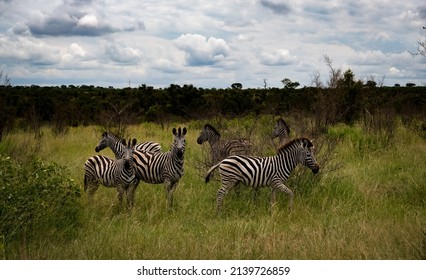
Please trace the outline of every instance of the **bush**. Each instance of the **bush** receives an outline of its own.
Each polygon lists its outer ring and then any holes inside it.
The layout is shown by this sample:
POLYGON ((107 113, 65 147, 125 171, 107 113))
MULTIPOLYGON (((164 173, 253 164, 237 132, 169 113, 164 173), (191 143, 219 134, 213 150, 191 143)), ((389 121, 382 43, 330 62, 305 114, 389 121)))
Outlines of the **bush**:
POLYGON ((0 235, 4 244, 0 244, 4 251, 8 251, 9 245, 18 244, 26 246, 27 240, 41 236, 51 240, 66 236, 75 231, 79 223, 82 206, 80 202, 81 190, 69 176, 65 168, 53 163, 45 163, 36 159, 30 159, 21 165, 7 157, 0 155, 0 235))

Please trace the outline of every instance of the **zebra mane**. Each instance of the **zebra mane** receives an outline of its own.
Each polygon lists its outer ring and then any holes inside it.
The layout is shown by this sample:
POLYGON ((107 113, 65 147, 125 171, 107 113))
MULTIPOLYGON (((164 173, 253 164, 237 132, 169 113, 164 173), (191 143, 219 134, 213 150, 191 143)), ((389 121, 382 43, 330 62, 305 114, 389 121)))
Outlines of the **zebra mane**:
POLYGON ((205 123, 204 129, 209 129, 213 131, 213 132, 219 136, 221 136, 221 135, 214 127, 207 123, 206 125, 205 123))
MULTIPOLYGON (((102 137, 104 137, 108 136, 118 141, 124 140, 113 133, 109 131, 105 131, 102 135, 102 137)), ((125 143, 124 145, 126 145, 125 143)))
POLYGON ((308 144, 308 147, 312 147, 313 145, 313 143, 309 139, 302 137, 298 138, 296 138, 284 144, 279 148, 278 149, 277 154, 278 154, 283 152, 292 146, 296 143, 305 142, 305 140, 308 144))
POLYGON ((288 127, 288 125, 282 117, 278 118, 276 121, 277 123, 281 123, 285 126, 288 127))
POLYGON ((287 132, 287 134, 290 134, 290 128, 289 126, 281 116, 280 119, 279 117, 276 121, 277 125, 279 123, 284 126, 287 132))

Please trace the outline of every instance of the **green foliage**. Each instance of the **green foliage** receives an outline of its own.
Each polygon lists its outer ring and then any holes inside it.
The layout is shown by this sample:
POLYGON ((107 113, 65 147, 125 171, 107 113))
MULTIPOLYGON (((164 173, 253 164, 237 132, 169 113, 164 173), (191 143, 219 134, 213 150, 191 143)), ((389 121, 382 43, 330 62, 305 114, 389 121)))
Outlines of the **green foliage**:
POLYGON ((360 156, 367 155, 372 152, 381 151, 389 147, 391 141, 394 136, 394 131, 384 131, 380 130, 376 131, 368 131, 365 127, 364 130, 361 126, 357 125, 350 126, 342 124, 339 124, 328 128, 327 134, 329 137, 337 139, 338 138, 342 139, 345 138, 351 146, 354 151, 360 156))
POLYGON ((30 159, 21 164, 16 163, 9 157, 0 155, 0 235, 3 236, 6 248, 15 241, 21 244, 25 244, 28 240, 37 237, 52 238, 54 239, 59 236, 64 237, 73 232, 79 224, 81 209, 80 199, 81 193, 80 189, 64 168, 54 163, 45 163, 36 159, 30 159))
POLYGON ((238 83, 227 89, 209 89, 197 88, 191 85, 178 85, 172 84, 167 88, 154 89, 153 87, 142 86, 138 88, 115 89, 90 86, 72 87, 48 87, 30 86, 0 87, 0 132, 4 134, 18 127, 33 132, 36 136, 40 137, 40 127, 46 123, 53 124, 52 128, 55 134, 62 135, 67 133, 70 126, 97 124, 106 127, 135 124, 141 121, 152 121, 163 125, 170 121, 209 118, 219 114, 229 117, 238 117, 253 114, 281 114, 294 112, 314 116, 319 131, 324 132, 328 126, 341 122, 351 124, 357 121, 367 110, 372 113, 385 108, 404 115, 424 117, 426 98, 423 87, 378 87, 368 84, 364 86, 361 81, 355 79, 354 73, 350 69, 343 73, 334 73, 335 78, 328 88, 314 87, 298 88, 298 83, 287 78, 283 80, 285 88, 240 88, 238 83))
MULTIPOLYGON (((185 173, 175 194, 175 206, 172 211, 167 210, 164 187, 141 182, 135 194, 135 208, 129 213, 111 205, 116 201, 116 191, 112 188, 100 188, 93 200, 72 195, 82 207, 77 223, 79 233, 66 240, 57 238, 73 228, 54 226, 57 221, 69 220, 72 214, 60 218, 50 211, 41 226, 34 223, 12 239, 0 232, 0 251, 4 243, 7 258, 56 259, 420 259, 425 257, 426 187, 426 143, 413 128, 414 122, 393 120, 394 129, 386 130, 383 121, 388 114, 378 118, 378 111, 369 110, 375 118, 369 126, 361 120, 351 125, 341 123, 329 126, 325 133, 316 135, 314 139, 316 157, 320 165, 320 173, 314 174, 303 165, 295 169, 285 184, 295 193, 293 212, 288 212, 288 195, 281 193, 277 195, 277 203, 271 210, 269 202, 270 188, 261 188, 256 195, 252 189, 241 186, 230 191, 225 198, 223 212, 219 217, 215 215, 216 196, 220 183, 217 172, 209 184, 204 183, 205 168, 198 163, 203 160, 205 145, 197 145, 196 140, 204 124, 211 123, 226 137, 247 137, 254 146, 255 154, 264 156, 275 154, 275 147, 269 137, 277 115, 264 114, 233 118, 220 116, 181 123, 165 123, 164 129, 157 123, 145 123, 128 127, 129 135, 138 139, 158 141, 167 151, 171 143, 170 127, 183 126, 188 128, 185 157, 185 173), (26 256, 18 245, 11 249, 11 241, 26 245, 26 256), (392 133, 391 141, 383 141, 381 133, 392 133)), ((95 126, 70 127, 70 132, 60 137, 53 137, 50 127, 42 127, 43 136, 35 140, 29 132, 11 131, 0 145, 15 143, 13 159, 20 150, 22 155, 28 147, 37 146, 31 153, 47 162, 53 161, 62 165, 66 164, 71 176, 66 171, 61 177, 83 182, 83 162, 91 156, 101 133, 95 126)), ((49 164, 40 165, 40 161, 19 157, 22 166, 3 156, 0 187, 9 182, 26 187, 30 182, 50 181, 42 172, 49 164), (19 169, 34 170, 25 172, 25 178, 12 179, 20 174, 19 169)), ((310 136, 309 131, 315 130, 313 118, 300 113, 282 114, 292 127, 291 137, 310 136)), ((14 205, 19 205, 20 200, 15 197, 14 205)), ((41 201, 35 193, 32 199, 41 201)))

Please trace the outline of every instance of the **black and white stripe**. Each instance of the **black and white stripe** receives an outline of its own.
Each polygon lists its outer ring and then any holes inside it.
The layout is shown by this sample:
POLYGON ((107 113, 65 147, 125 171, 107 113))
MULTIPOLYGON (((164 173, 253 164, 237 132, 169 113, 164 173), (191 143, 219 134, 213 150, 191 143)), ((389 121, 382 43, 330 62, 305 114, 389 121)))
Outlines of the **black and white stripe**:
POLYGON ((277 155, 269 157, 233 156, 227 158, 210 168, 205 177, 207 183, 212 172, 218 167, 221 178, 222 187, 219 190, 217 196, 217 212, 220 211, 224 195, 239 182, 254 188, 269 186, 272 188, 271 204, 275 204, 275 194, 277 190, 287 193, 290 198, 290 202, 289 207, 292 208, 293 198, 293 193, 284 183, 288 178, 293 170, 298 164, 302 164, 311 169, 316 174, 319 170, 319 166, 315 158, 313 150, 313 145, 311 141, 305 138, 298 138, 291 141, 279 148, 277 155))
MULTIPOLYGON (((103 132, 101 139, 95 149, 96 152, 99 152, 104 149, 108 147, 112 150, 115 155, 116 159, 123 158, 125 151, 126 146, 121 143, 122 139, 115 135, 110 132, 103 132)), ((161 151, 161 144, 151 141, 146 141, 148 142, 143 142, 135 145, 133 150, 142 151, 146 151, 155 153, 161 151)))
POLYGON ((288 141, 290 137, 290 128, 284 120, 283 118, 280 118, 276 120, 276 123, 273 129, 272 135, 272 139, 278 138, 279 140, 280 145, 281 145, 288 141))
POLYGON ((133 139, 132 144, 129 139, 127 146, 124 138, 121 144, 124 148, 123 156, 119 159, 111 159, 107 157, 99 155, 93 156, 86 161, 84 167, 85 174, 84 177, 84 191, 88 191, 89 195, 92 197, 98 188, 99 184, 101 184, 107 187, 115 187, 117 190, 120 206, 125 192, 128 206, 133 206, 133 195, 139 181, 135 174, 135 171, 133 165, 133 149, 137 139, 133 139))
POLYGON ((213 164, 215 164, 227 157, 233 155, 249 155, 251 151, 251 146, 250 142, 244 139, 233 139, 225 140, 221 139, 221 135, 214 127, 209 124, 206 124, 197 139, 197 143, 201 145, 203 142, 208 141, 211 148, 212 158, 213 164))
POLYGON ((185 136, 187 132, 185 126, 182 130, 180 127, 178 129, 174 128, 172 130, 174 136, 174 140, 170 151, 163 153, 153 153, 142 151, 135 151, 133 155, 136 176, 141 180, 147 183, 156 184, 164 183, 167 197, 168 205, 172 207, 173 201, 173 193, 176 188, 179 181, 183 175, 184 169, 185 136))

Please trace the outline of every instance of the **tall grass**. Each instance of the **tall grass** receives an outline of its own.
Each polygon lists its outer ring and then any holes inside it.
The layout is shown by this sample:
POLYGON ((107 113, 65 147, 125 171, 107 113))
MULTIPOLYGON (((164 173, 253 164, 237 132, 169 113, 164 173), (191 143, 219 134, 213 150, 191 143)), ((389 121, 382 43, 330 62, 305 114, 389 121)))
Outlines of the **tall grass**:
MULTIPOLYGON (((205 122, 201 120, 188 123, 175 123, 163 128, 154 124, 146 123, 126 129, 128 135, 139 140, 154 140, 162 144, 164 152, 169 149, 173 138, 170 130, 175 126, 186 126, 188 130, 185 158, 185 173, 175 194, 173 211, 167 210, 164 186, 140 183, 136 192, 134 209, 130 214, 116 205, 116 191, 110 188, 100 188, 91 202, 85 194, 81 199, 83 206, 80 229, 75 238, 69 240, 39 239, 29 243, 25 256, 17 250, 4 257, 14 259, 265 259, 425 259, 426 205, 426 142, 399 122, 392 141, 387 141, 385 149, 381 147, 380 135, 368 131, 361 125, 335 125, 328 132, 313 140, 323 145, 316 158, 324 164, 316 176, 307 169, 300 166, 286 183, 295 193, 294 207, 291 213, 287 212, 288 197, 282 193, 278 197, 278 204, 271 211, 269 207, 269 189, 262 189, 255 199, 250 188, 240 188, 239 192, 230 192, 225 197, 222 216, 215 216, 216 193, 220 185, 217 174, 212 182, 204 184, 205 167, 198 164, 204 160, 206 147, 197 144, 196 140, 205 122), (336 145, 327 148, 326 144, 333 141, 336 145)), ((0 144, 0 152, 24 160, 26 153, 34 154, 46 161, 52 161, 67 167, 71 177, 82 187, 84 160, 95 154, 94 150, 102 131, 95 126, 71 128, 64 136, 54 136, 49 128, 43 128, 43 137, 35 139, 23 132, 10 133, 0 144)), ((269 137, 275 119, 269 115, 255 119, 251 118, 224 121, 220 124, 222 136, 235 135, 238 131, 255 145, 257 153, 264 155, 274 154, 275 147, 269 137)), ((303 136, 295 128, 291 136, 303 136)), ((103 151, 105 155, 113 156, 109 151, 103 151)))

